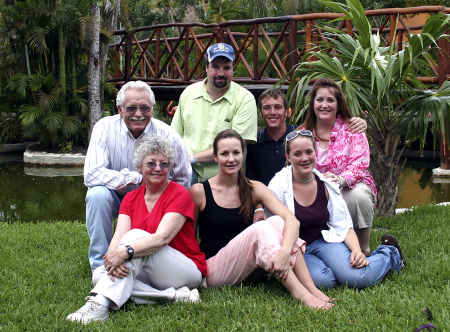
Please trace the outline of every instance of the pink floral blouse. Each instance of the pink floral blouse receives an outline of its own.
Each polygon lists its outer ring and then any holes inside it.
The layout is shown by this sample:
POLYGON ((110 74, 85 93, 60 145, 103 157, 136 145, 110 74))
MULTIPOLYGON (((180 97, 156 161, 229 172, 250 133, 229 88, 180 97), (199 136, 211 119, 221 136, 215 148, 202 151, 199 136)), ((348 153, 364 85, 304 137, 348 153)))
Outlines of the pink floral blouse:
MULTIPOLYGON (((342 176, 346 181, 349 188, 354 188, 358 182, 362 182, 368 185, 373 194, 377 197, 377 189, 373 178, 368 170, 370 163, 370 150, 367 138, 365 134, 352 134, 348 129, 348 123, 344 123, 342 119, 338 116, 332 129, 325 163, 320 164, 317 160, 315 168, 322 173, 329 172, 342 176)), ((314 132, 317 147, 316 150, 316 158, 318 153, 319 140, 314 132)))

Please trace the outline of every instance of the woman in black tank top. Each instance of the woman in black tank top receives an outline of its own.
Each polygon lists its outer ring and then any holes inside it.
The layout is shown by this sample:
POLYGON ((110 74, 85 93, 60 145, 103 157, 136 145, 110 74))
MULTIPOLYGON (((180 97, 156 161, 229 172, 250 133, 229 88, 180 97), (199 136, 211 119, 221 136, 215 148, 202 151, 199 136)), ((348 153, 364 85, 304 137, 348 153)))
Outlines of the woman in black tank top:
POLYGON ((382 245, 377 248, 369 259, 362 253, 347 206, 340 193, 338 186, 329 179, 325 179, 321 173, 314 169, 316 162, 316 157, 314 139, 312 133, 308 130, 297 130, 287 135, 285 141, 286 156, 288 165, 275 175, 268 185, 277 198, 292 211, 300 222, 300 235, 307 243, 304 258, 315 285, 326 289, 340 285, 346 284, 350 287, 364 288, 378 282, 392 269, 398 271, 400 267, 404 265, 404 260, 395 237, 391 235, 383 237, 382 245))
POLYGON ((275 198, 268 188, 260 182, 247 180, 241 170, 244 151, 244 140, 235 130, 224 130, 216 136, 213 147, 215 160, 219 165, 219 174, 204 182, 191 186, 190 193, 195 205, 195 226, 200 236, 200 247, 207 257, 207 276, 206 281, 209 287, 220 287, 226 285, 236 285, 246 280, 255 272, 262 269, 273 274, 289 291, 294 298, 300 300, 305 306, 328 309, 335 305, 329 302, 330 298, 316 288, 310 276, 303 257, 304 241, 298 238, 299 222, 291 212, 275 198), (259 203, 275 212, 277 216, 252 224, 254 208, 259 203))

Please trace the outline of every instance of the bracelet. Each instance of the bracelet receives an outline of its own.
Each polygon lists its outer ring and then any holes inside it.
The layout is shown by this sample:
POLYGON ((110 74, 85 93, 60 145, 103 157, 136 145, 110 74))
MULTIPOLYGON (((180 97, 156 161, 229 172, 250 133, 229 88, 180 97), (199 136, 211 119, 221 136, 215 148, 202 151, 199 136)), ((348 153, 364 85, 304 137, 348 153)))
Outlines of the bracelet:
POLYGON ((108 248, 107 253, 115 249, 112 248, 110 249, 109 250, 108 248))
POLYGON ((196 163, 194 159, 194 154, 191 154, 190 159, 192 165, 195 165, 196 163))
POLYGON ((264 208, 258 208, 254 210, 254 213, 261 211, 264 211, 264 208))
POLYGON ((340 176, 338 176, 340 180, 339 189, 342 188, 343 184, 343 178, 340 176))

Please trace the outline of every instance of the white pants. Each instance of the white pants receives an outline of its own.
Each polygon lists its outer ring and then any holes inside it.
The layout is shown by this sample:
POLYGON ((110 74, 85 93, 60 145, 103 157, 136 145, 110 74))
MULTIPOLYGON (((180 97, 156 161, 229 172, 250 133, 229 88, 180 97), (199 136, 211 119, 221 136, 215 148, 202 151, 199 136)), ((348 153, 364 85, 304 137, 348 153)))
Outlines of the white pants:
MULTIPOLYGON (((139 304, 155 303, 162 300, 173 300, 175 296, 175 290, 186 285, 189 289, 196 288, 200 285, 202 279, 202 275, 193 261, 180 252, 167 245, 160 250, 148 256, 133 259, 126 262, 126 266, 129 272, 128 276, 122 279, 116 277, 114 283, 111 279, 103 265, 97 268, 94 272, 92 278, 95 288, 91 291, 91 295, 101 294, 112 301, 110 305, 111 309, 117 310, 130 298, 135 302, 139 304)), ((119 247, 131 244, 149 235, 148 232, 138 229, 133 229, 125 234, 119 243, 119 247)))

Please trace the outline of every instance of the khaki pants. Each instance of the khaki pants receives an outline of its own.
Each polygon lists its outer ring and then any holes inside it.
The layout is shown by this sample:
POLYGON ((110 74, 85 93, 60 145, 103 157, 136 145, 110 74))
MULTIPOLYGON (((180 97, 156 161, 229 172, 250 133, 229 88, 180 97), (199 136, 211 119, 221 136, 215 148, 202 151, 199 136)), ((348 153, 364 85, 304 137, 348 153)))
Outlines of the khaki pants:
POLYGON ((359 182, 354 189, 347 188, 343 188, 342 195, 347 205, 349 211, 352 218, 354 229, 360 229, 370 227, 372 227, 373 222, 373 218, 375 198, 374 194, 371 192, 369 187, 365 183, 359 182))

